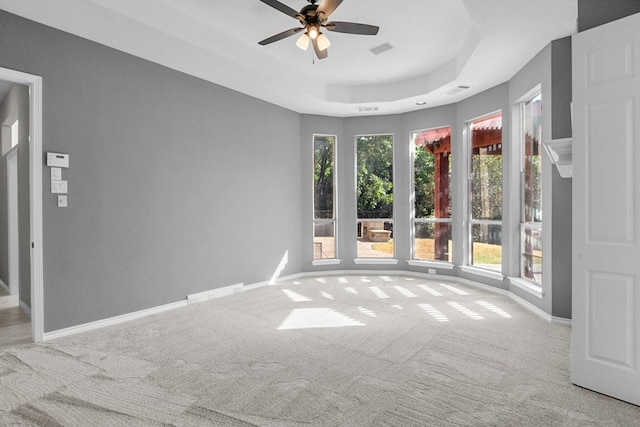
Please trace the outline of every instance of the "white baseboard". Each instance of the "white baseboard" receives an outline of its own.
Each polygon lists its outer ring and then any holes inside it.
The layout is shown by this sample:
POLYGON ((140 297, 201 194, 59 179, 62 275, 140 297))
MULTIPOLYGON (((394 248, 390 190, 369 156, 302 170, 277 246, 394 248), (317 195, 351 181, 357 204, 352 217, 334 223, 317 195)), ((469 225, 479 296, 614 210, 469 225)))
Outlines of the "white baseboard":
POLYGON ((534 314, 535 314, 547 321, 552 323, 552 316, 524 299, 511 292, 507 291, 510 298, 534 314))
POLYGON ((494 293, 509 297, 522 306, 547 321, 564 325, 571 326, 571 319, 553 317, 534 305, 507 290, 490 286, 459 277, 399 270, 384 271, 380 270, 333 270, 320 272, 304 272, 269 280, 246 285, 241 283, 190 295, 184 300, 135 312, 45 333, 43 341, 47 341, 75 334, 89 331, 113 325, 174 309, 216 298, 232 295, 266 286, 273 286, 279 283, 306 277, 346 275, 381 275, 414 277, 458 283, 478 288, 494 293))
POLYGON ((551 320, 553 324, 554 323, 562 325, 571 327, 572 325, 572 319, 563 318, 555 316, 552 316, 551 320))
POLYGON ((189 305, 206 301, 211 299, 218 298, 235 294, 235 293, 242 292, 244 284, 242 283, 233 285, 227 286, 189 295, 187 297, 187 301, 189 305))
POLYGON ((24 313, 29 316, 31 316, 31 308, 25 303, 21 300, 19 302, 19 306, 24 313))
POLYGON ((6 284, 0 279, 0 286, 5 290, 7 294, 10 294, 10 289, 8 285, 6 284))
POLYGON ((43 341, 47 341, 63 337, 93 330, 108 326, 114 325, 136 319, 174 309, 187 306, 187 299, 181 301, 130 313, 87 323, 58 330, 44 333, 43 341))
POLYGON ((189 295, 185 300, 183 300, 122 315, 83 324, 45 333, 43 340, 47 341, 75 334, 89 331, 152 315, 166 311, 184 307, 188 305, 201 302, 215 298, 232 295, 245 290, 243 283, 237 284, 189 295))

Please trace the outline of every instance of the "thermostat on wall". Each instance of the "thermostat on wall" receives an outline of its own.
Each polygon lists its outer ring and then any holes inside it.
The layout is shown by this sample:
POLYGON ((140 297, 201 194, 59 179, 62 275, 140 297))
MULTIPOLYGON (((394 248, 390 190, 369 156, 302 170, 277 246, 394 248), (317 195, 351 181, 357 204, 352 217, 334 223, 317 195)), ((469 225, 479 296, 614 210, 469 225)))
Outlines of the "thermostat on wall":
POLYGON ((69 154, 56 153, 48 152, 47 155, 47 166, 54 167, 69 168, 69 154))

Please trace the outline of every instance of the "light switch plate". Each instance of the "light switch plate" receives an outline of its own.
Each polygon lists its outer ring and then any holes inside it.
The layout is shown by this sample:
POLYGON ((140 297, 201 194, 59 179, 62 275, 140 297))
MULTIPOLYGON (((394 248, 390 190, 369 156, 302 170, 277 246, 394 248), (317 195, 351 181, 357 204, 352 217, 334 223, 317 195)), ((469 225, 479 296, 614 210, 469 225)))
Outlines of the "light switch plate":
POLYGON ((67 195, 58 195, 58 207, 67 207, 67 195))
POLYGON ((62 169, 58 167, 51 167, 51 180, 55 180, 57 181, 62 180, 62 169))
POLYGON ((51 192, 54 194, 67 194, 67 181, 65 180, 61 180, 59 181, 51 181, 51 192))

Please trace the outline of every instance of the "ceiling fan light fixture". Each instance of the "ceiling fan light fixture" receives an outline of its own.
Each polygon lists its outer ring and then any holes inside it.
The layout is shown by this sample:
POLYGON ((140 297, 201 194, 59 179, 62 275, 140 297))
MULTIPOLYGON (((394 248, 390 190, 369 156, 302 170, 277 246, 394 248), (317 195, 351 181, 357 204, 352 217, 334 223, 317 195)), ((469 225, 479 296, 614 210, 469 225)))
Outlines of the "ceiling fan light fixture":
POLYGON ((320 33, 316 25, 310 25, 307 32, 309 37, 312 39, 316 39, 320 33))
POLYGON ((323 51, 328 48, 331 44, 328 38, 324 34, 320 33, 317 38, 318 50, 323 51))
POLYGON ((305 31, 298 39, 296 43, 296 44, 300 49, 304 50, 308 50, 310 38, 305 31))
POLYGON ((307 0, 309 4, 298 11, 277 0, 259 0, 264 4, 296 20, 301 26, 286 30, 258 42, 262 47, 299 33, 304 32, 296 41, 296 46, 307 51, 311 43, 317 59, 324 59, 328 57, 328 48, 331 44, 327 37, 323 35, 321 29, 341 33, 365 35, 378 35, 379 26, 352 22, 338 21, 329 21, 330 16, 344 0, 307 0))

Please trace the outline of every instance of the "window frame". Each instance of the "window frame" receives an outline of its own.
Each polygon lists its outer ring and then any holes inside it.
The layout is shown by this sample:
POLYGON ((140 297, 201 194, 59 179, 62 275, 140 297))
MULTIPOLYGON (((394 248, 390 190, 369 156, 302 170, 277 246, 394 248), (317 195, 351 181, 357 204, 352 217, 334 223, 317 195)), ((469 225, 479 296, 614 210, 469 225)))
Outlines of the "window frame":
MULTIPOLYGON (((488 113, 480 115, 465 122, 464 131, 466 133, 465 142, 465 156, 466 184, 464 206, 465 218, 467 223, 464 229, 466 247, 462 266, 461 267, 462 271, 468 272, 480 275, 488 278, 500 280, 504 279, 504 263, 505 259, 504 248, 505 246, 503 228, 504 230, 504 198, 506 193, 504 184, 505 168, 505 159, 504 152, 502 152, 501 176, 501 189, 503 200, 501 207, 501 220, 489 219, 479 219, 473 218, 473 136, 472 124, 499 114, 504 120, 504 112, 501 108, 488 113), (500 270, 493 269, 473 264, 473 229, 474 225, 496 225, 500 226, 501 239, 501 259, 500 270)), ((500 145, 501 152, 504 148, 504 123, 501 127, 502 135, 500 145)))
MULTIPOLYGON (((444 223, 449 224, 451 231, 451 235, 452 245, 451 252, 453 252, 453 218, 452 214, 447 218, 440 218, 416 217, 416 193, 415 188, 416 184, 415 175, 416 148, 414 137, 416 133, 439 129, 449 129, 449 138, 452 139, 453 133, 453 125, 441 125, 410 131, 409 146, 410 144, 410 188, 411 192, 410 221, 410 228, 409 232, 410 242, 410 260, 407 261, 409 265, 445 268, 453 268, 453 253, 449 253, 447 261, 441 260, 417 258, 416 253, 415 236, 417 224, 431 224, 444 223)), ((449 184, 449 192, 452 205, 453 203, 453 190, 454 186, 452 180, 454 165, 451 160, 453 149, 453 144, 451 141, 451 146, 450 161, 449 165, 451 172, 449 184)))
POLYGON ((359 256, 357 247, 358 241, 358 228, 362 222, 378 222, 391 223, 392 231, 395 227, 395 221, 397 205, 395 196, 397 179, 396 178, 396 167, 395 144, 396 140, 394 132, 381 132, 377 133, 356 134, 354 137, 354 193, 355 211, 355 229, 356 257, 353 262, 356 264, 397 264, 398 260, 396 259, 397 247, 395 239, 396 233, 394 229, 393 245, 393 253, 386 257, 365 257, 359 256), (357 185, 358 181, 358 146, 359 138, 370 137, 376 136, 387 136, 391 137, 391 157, 392 175, 391 173, 393 188, 392 193, 393 197, 391 214, 391 218, 359 218, 357 185))
MULTIPOLYGON (((525 161, 525 108, 526 104, 539 97, 542 109, 542 95, 541 86, 537 85, 523 96, 516 102, 518 110, 518 134, 519 142, 518 146, 519 168, 519 177, 520 181, 519 190, 519 211, 518 246, 517 244, 519 263, 519 279, 525 281, 530 285, 541 291, 542 289, 542 271, 540 274, 540 283, 525 276, 524 277, 525 265, 524 256, 526 239, 525 232, 527 228, 542 235, 544 219, 542 216, 542 207, 540 212, 541 216, 541 221, 525 221, 525 211, 526 207, 525 192, 525 161)), ((542 202, 542 159, 543 155, 542 138, 542 129, 539 131, 539 148, 538 148, 540 159, 540 198, 542 202)), ((542 128, 542 113, 540 115, 540 127, 542 128)), ((542 256, 540 261, 542 264, 542 256)))
POLYGON ((329 265, 342 263, 339 257, 339 250, 338 239, 339 235, 338 222, 338 214, 339 210, 338 201, 338 158, 337 153, 338 139, 336 134, 313 133, 312 137, 311 162, 311 183, 312 189, 311 194, 312 216, 311 237, 312 235, 312 265, 329 265), (333 164, 333 189, 332 194, 333 218, 316 218, 315 193, 315 146, 317 138, 326 138, 329 137, 333 138, 332 160, 333 164), (315 258, 315 251, 316 237, 315 232, 317 224, 333 224, 334 244, 334 258, 315 258))

